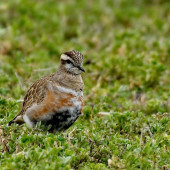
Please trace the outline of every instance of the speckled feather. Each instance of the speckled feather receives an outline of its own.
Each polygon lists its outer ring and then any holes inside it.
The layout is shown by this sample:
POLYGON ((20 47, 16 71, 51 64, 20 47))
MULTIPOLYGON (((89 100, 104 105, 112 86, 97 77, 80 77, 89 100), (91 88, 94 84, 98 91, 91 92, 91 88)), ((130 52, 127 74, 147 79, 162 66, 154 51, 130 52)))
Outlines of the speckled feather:
POLYGON ((71 51, 66 52, 63 54, 65 54, 74 60, 75 64, 78 65, 82 63, 83 62, 83 58, 84 58, 82 54, 80 52, 73 50, 71 51))
MULTIPOLYGON (((53 128, 58 130, 67 128, 78 118, 81 113, 83 105, 84 105, 83 100, 83 95, 82 97, 84 85, 82 78, 80 74, 70 74, 65 68, 60 61, 60 66, 56 73, 44 77, 36 81, 30 88, 25 96, 21 112, 8 124, 16 123, 21 124, 26 122, 28 126, 33 127, 34 122, 42 121, 47 124, 53 123, 53 128)), ((82 65, 83 60, 83 56, 80 52, 74 51, 70 51, 63 54, 70 57, 74 61, 74 65, 82 65)))
POLYGON ((52 80, 52 79, 54 75, 55 74, 51 74, 51 75, 46 76, 38 80, 31 86, 26 95, 24 99, 24 100, 22 108, 21 114, 24 114, 27 109, 27 108, 31 107, 33 103, 40 104, 43 100, 46 94, 46 90, 48 81, 52 80))

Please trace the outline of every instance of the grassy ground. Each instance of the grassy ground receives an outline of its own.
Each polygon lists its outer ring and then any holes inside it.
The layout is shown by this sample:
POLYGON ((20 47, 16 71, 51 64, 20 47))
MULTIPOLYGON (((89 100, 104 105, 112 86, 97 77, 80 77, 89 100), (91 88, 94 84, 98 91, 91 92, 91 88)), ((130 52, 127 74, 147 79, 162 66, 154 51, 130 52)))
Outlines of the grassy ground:
POLYGON ((168 67, 170 63, 170 3, 165 0, 118 0, 72 1, 64 0, 60 3, 53 0, 0 0, 0 7, 0 169, 112 169, 170 169, 169 131, 170 125, 169 121, 170 111, 170 72, 168 67), (7 124, 20 110, 21 102, 29 86, 38 78, 55 71, 58 66, 60 54, 71 49, 80 50, 85 56, 84 68, 86 72, 83 76, 85 83, 85 105, 82 117, 70 128, 66 132, 55 134, 50 134, 45 131, 40 131, 36 129, 30 129, 25 125, 20 126, 14 125, 8 128, 7 124), (110 116, 99 117, 99 112, 109 112, 110 116))

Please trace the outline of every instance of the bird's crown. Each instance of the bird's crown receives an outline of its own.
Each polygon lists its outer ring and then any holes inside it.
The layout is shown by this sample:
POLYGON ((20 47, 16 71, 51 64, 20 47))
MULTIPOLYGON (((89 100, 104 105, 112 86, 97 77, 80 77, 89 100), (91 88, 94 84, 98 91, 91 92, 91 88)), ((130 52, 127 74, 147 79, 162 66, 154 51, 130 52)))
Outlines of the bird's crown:
POLYGON ((62 54, 61 59, 65 59, 65 60, 69 59, 76 65, 81 65, 83 61, 83 57, 84 58, 82 54, 78 51, 74 50, 70 50, 72 51, 68 51, 62 54))

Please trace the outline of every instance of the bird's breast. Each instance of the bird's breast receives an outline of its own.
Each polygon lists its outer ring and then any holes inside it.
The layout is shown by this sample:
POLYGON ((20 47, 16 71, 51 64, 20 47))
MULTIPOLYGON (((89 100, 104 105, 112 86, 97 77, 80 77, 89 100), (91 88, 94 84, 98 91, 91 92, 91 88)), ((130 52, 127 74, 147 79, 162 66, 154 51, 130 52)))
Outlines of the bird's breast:
POLYGON ((84 104, 83 99, 83 91, 77 92, 73 90, 60 87, 55 87, 55 90, 47 90, 45 99, 44 100, 41 104, 37 105, 36 104, 32 106, 32 107, 28 109, 27 113, 32 120, 37 121, 44 121, 52 119, 52 118, 54 115, 59 116, 63 113, 65 113, 74 119, 76 119, 77 114, 80 114, 82 110, 84 104))

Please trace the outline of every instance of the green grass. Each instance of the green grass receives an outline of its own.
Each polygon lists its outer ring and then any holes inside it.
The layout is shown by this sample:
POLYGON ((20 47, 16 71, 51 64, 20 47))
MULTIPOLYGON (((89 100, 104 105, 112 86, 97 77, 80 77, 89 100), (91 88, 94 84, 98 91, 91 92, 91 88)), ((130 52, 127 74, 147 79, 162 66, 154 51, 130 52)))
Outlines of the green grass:
POLYGON ((170 68, 170 31, 169 14, 170 4, 168 0, 119 0, 71 1, 39 0, 35 1, 31 0, 0 0, 0 7, 0 169, 103 169, 170 169, 170 132, 170 68), (21 102, 29 86, 37 79, 56 70, 58 66, 60 54, 71 49, 79 50, 85 55, 84 67, 86 72, 83 76, 85 84, 85 105, 83 114, 72 127, 63 133, 51 134, 44 130, 30 129, 25 125, 20 126, 14 125, 8 128, 7 124, 20 110, 21 102), (109 112, 110 116, 99 117, 99 112, 109 112))

